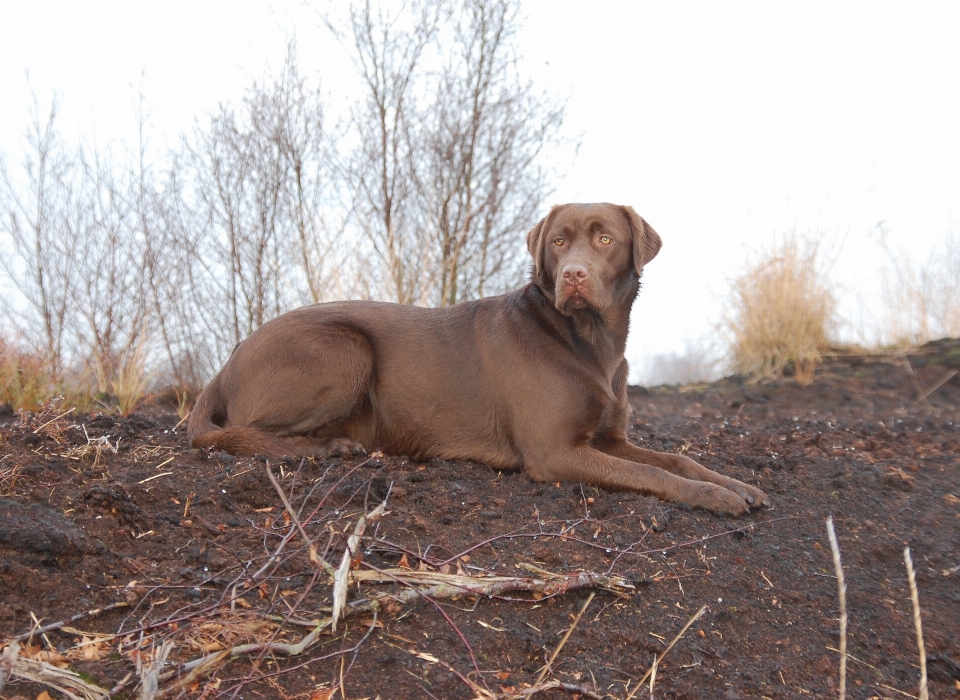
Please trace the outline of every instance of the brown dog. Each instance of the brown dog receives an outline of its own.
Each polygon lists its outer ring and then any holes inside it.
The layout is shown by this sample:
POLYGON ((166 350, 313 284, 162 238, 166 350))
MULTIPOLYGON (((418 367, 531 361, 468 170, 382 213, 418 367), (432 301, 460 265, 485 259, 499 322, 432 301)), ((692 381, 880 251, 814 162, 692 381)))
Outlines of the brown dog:
POLYGON ((376 449, 417 458, 470 459, 500 469, 524 469, 533 480, 582 482, 613 490, 630 490, 735 516, 767 502, 761 490, 712 471, 684 456, 645 450, 626 442, 626 428, 630 413, 626 391, 628 370, 624 355, 631 306, 639 290, 640 272, 662 246, 658 234, 629 207, 601 204, 570 204, 556 207, 528 233, 527 244, 535 263, 531 282, 513 293, 436 309, 372 302, 334 302, 294 310, 265 324, 237 347, 220 373, 205 387, 189 420, 189 439, 195 448, 214 448, 241 455, 326 457, 349 449, 376 449))

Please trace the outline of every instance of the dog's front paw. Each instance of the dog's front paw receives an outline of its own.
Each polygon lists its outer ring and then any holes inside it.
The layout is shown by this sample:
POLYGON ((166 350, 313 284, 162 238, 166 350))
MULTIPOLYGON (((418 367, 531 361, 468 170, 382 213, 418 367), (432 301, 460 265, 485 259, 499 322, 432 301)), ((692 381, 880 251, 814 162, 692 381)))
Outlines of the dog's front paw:
POLYGON ((725 488, 734 492, 752 508, 757 508, 769 505, 769 500, 763 491, 751 485, 747 484, 735 479, 730 478, 728 483, 723 484, 725 488))
POLYGON ((702 508, 718 514, 739 516, 749 513, 749 507, 747 501, 735 492, 712 483, 700 482, 695 492, 682 500, 692 506, 702 508))

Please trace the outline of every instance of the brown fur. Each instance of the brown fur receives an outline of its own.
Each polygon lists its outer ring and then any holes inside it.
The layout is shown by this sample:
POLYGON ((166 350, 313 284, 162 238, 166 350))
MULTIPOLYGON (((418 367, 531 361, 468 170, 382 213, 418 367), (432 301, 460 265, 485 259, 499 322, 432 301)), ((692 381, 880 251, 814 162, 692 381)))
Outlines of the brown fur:
POLYGON ((356 449, 378 450, 417 458, 470 459, 501 469, 524 469, 533 480, 583 482, 610 489, 635 491, 735 516, 767 502, 761 490, 714 472, 681 455, 660 453, 636 447, 625 439, 630 410, 626 392, 628 370, 624 355, 631 306, 638 292, 641 269, 658 253, 662 241, 654 230, 629 207, 601 204, 570 204, 556 207, 528 233, 527 244, 535 263, 531 282, 515 292, 449 307, 432 309, 373 302, 335 302, 297 309, 265 324, 237 347, 218 376, 204 389, 189 419, 189 437, 193 447, 218 449, 240 455, 262 454, 269 457, 326 456, 356 449))

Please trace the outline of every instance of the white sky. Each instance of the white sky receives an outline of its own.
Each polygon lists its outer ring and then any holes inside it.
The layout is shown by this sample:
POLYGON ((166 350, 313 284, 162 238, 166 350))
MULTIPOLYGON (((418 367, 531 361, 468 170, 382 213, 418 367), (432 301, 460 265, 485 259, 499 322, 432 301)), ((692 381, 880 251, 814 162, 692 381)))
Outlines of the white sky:
MULTIPOLYGON (((883 256, 874 227, 883 220, 893 242, 923 259, 960 216, 960 2, 677 2, 526 0, 527 21, 518 41, 525 74, 568 104, 567 135, 582 142, 575 162, 565 153, 555 201, 609 201, 633 205, 664 237, 663 251, 647 268, 627 356, 632 362, 652 353, 683 350, 685 341, 704 337, 719 318, 726 280, 736 274, 750 253, 790 230, 825 232, 833 248, 835 277, 843 283, 846 314, 855 318, 860 296, 874 306, 883 256)), ((153 147, 163 148, 220 101, 235 100, 251 82, 282 62, 287 37, 297 34, 301 69, 320 73, 332 104, 345 104, 356 85, 350 60, 319 24, 318 13, 344 4, 320 0, 308 8, 297 2, 133 2, 15 2, 0 0, 0 147, 12 167, 20 157, 20 134, 28 123, 31 86, 43 106, 55 90, 63 97, 58 125, 70 143, 82 136, 99 144, 136 137, 136 98, 142 81, 153 147)))

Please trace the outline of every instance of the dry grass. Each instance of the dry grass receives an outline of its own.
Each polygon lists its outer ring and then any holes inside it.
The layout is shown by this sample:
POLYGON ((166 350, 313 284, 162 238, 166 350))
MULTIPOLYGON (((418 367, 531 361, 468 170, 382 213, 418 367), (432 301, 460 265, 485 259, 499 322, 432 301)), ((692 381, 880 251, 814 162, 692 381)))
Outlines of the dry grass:
POLYGON ((127 416, 143 404, 152 377, 148 371, 145 344, 141 343, 117 363, 113 371, 106 373, 95 370, 56 372, 52 364, 41 353, 23 349, 0 337, 0 404, 7 404, 20 413, 40 411, 52 403, 64 408, 73 408, 82 412, 107 409, 127 416))
POLYGON ((821 239, 791 234, 770 249, 763 250, 741 276, 733 280, 729 308, 722 321, 721 328, 728 341, 730 363, 734 372, 755 379, 778 377, 785 373, 792 373, 800 383, 809 383, 835 323, 837 301, 835 289, 824 269, 820 248, 821 239))
POLYGON ((926 263, 918 263, 905 251, 895 251, 883 242, 889 261, 883 271, 882 281, 881 334, 879 340, 881 344, 902 347, 921 345, 929 341, 945 337, 960 337, 960 236, 951 231, 944 240, 942 245, 932 250, 926 263))
POLYGON ((0 338, 0 403, 8 404, 15 410, 34 410, 46 403, 53 397, 57 395, 62 384, 62 378, 57 376, 52 370, 49 363, 40 355, 22 350, 0 338))
POLYGON ((118 410, 123 416, 127 416, 139 407, 145 398, 150 379, 147 369, 146 342, 140 342, 118 367, 114 377, 111 381, 112 392, 116 398, 118 410))

